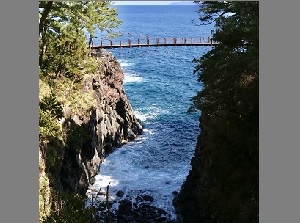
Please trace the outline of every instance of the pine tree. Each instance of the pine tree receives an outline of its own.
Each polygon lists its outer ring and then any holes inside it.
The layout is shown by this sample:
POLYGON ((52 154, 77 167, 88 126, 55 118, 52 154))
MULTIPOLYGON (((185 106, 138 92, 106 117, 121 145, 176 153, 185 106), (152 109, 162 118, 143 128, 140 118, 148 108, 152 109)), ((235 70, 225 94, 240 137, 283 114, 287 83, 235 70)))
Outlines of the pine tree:
POLYGON ((200 109, 205 117, 205 146, 201 149, 212 161, 208 171, 213 181, 207 193, 201 196, 201 201, 207 204, 216 222, 257 222, 259 193, 259 108, 259 2, 255 1, 218 2, 213 1, 202 3, 198 2, 200 9, 200 21, 205 24, 214 20, 216 29, 212 39, 220 44, 198 59, 193 60, 197 64, 194 71, 198 76, 198 81, 204 83, 204 88, 193 98, 194 108, 200 109))
POLYGON ((69 1, 67 2, 39 1, 39 66, 43 76, 52 75, 55 79, 59 76, 66 76, 75 79, 80 79, 80 73, 79 68, 82 60, 86 58, 88 52, 84 30, 91 36, 95 36, 95 32, 97 28, 103 32, 106 32, 110 37, 117 34, 111 31, 114 28, 118 27, 121 21, 117 19, 117 12, 115 8, 110 7, 110 1, 69 1))
POLYGON ((72 145, 76 148, 83 144, 81 142, 89 137, 86 133, 83 126, 71 125, 70 126, 61 124, 58 120, 64 117, 69 118, 70 114, 65 114, 62 109, 68 107, 74 115, 80 111, 87 114, 94 105, 94 98, 91 92, 82 92, 82 81, 85 75, 91 75, 95 74, 99 66, 99 62, 95 59, 89 56, 89 51, 86 39, 86 36, 94 36, 97 28, 112 37, 116 34, 111 30, 119 26, 122 22, 117 19, 117 12, 115 8, 110 7, 110 1, 56 1, 39 1, 39 8, 39 116, 39 145, 41 154, 40 167, 40 186, 39 190, 40 204, 40 222, 95 222, 96 220, 91 218, 99 211, 94 208, 86 209, 84 198, 78 194, 72 193, 61 193, 58 185, 59 177, 65 154, 67 150, 67 144, 72 145))

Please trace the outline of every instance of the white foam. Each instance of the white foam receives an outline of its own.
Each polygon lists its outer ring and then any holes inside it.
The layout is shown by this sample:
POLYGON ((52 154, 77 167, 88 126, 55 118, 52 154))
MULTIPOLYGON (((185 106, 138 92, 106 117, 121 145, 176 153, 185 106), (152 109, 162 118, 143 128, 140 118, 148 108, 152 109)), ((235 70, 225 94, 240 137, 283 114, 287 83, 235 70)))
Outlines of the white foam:
POLYGON ((143 132, 145 132, 151 135, 154 135, 154 133, 155 135, 154 130, 150 129, 143 129, 143 132))
POLYGON ((122 67, 126 67, 134 65, 133 63, 121 62, 120 63, 121 68, 122 67))
POLYGON ((162 109, 154 105, 148 107, 142 111, 137 110, 135 113, 136 117, 142 121, 143 122, 144 122, 155 119, 158 118, 156 117, 163 114, 167 114, 171 112, 168 110, 162 109))
MULTIPOLYGON (((183 171, 184 168, 175 166, 161 165, 162 162, 159 157, 155 158, 152 163, 147 163, 147 158, 154 155, 141 144, 137 144, 137 146, 132 146, 127 144, 108 156, 101 165, 99 174, 95 178, 95 182, 93 186, 96 190, 106 191, 107 184, 109 187, 109 191, 110 197, 108 198, 112 201, 122 199, 116 196, 116 192, 121 189, 124 193, 124 197, 128 195, 130 199, 135 199, 136 196, 140 194, 146 194, 151 195, 154 199, 153 205, 166 211, 170 214, 172 218, 175 218, 175 210, 172 204, 173 197, 172 192, 179 190, 182 182, 188 173, 188 169, 183 171), (184 174, 181 172, 187 172, 184 174)), ((145 129, 145 135, 152 134, 152 131, 145 129)), ((99 200, 104 200, 106 196, 99 196, 99 200)), ((117 208, 116 204, 113 208, 117 208)))
POLYGON ((124 73, 124 76, 123 83, 138 83, 143 82, 143 78, 142 78, 135 74, 128 73, 124 73))
POLYGON ((147 117, 146 115, 141 113, 141 112, 136 111, 135 114, 136 117, 143 122, 146 121, 147 117))
POLYGON ((119 62, 121 67, 123 68, 124 67, 129 67, 134 65, 135 64, 131 62, 127 62, 129 61, 123 58, 118 59, 119 62))

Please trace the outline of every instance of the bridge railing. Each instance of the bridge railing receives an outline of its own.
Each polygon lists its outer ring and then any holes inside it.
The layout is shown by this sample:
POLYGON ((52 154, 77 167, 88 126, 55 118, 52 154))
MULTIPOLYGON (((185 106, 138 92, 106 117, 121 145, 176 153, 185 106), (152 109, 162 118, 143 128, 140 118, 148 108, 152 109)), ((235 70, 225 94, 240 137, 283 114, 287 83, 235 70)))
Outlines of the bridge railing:
POLYGON ((153 46, 158 45, 156 46, 163 45, 179 45, 204 44, 208 44, 217 43, 211 39, 211 37, 183 38, 161 38, 151 37, 147 37, 145 38, 125 39, 119 40, 113 39, 115 40, 100 39, 100 41, 94 42, 92 43, 91 47, 104 47, 115 46, 113 47, 119 46, 119 47, 135 45, 133 46, 153 46))

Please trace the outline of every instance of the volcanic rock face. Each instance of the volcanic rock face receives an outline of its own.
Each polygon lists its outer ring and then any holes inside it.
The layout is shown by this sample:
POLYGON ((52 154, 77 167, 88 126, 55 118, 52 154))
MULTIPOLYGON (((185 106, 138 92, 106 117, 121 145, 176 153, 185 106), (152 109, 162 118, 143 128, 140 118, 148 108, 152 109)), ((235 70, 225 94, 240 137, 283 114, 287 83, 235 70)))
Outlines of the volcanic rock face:
MULTIPOLYGON (((96 56, 99 63, 99 70, 97 74, 84 76, 83 85, 83 92, 93 91, 96 103, 91 111, 84 111, 71 115, 70 118, 63 120, 63 126, 70 129, 78 129, 79 134, 73 134, 73 137, 69 136, 70 140, 67 139, 65 152, 58 178, 58 185, 64 189, 62 190, 84 194, 89 185, 94 183, 94 176, 98 174, 100 164, 104 158, 116 148, 129 141, 134 139, 138 135, 142 133, 142 127, 140 121, 136 118, 123 88, 123 81, 124 75, 118 62, 111 53, 101 50, 101 52, 94 52, 93 56, 96 56), (78 144, 78 135, 87 135, 78 144)), ((68 108, 64 108, 64 111, 68 111, 68 108)))
POLYGON ((201 134, 198 137, 196 146, 195 151, 195 155, 191 161, 192 169, 186 179, 182 186, 180 191, 173 200, 173 204, 177 211, 177 221, 181 223, 190 222, 190 223, 205 222, 210 222, 211 220, 209 211, 207 206, 205 206, 205 195, 213 180, 209 175, 207 171, 210 169, 210 161, 209 157, 206 157, 203 152, 205 147, 206 131, 206 116, 203 112, 200 121, 201 134))

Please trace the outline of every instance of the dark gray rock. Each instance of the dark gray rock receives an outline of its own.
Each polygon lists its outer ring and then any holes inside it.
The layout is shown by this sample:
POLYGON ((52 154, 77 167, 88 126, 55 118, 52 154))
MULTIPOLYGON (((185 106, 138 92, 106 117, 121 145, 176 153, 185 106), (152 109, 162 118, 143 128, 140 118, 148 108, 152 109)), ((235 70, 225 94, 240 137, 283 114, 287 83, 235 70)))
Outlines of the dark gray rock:
POLYGON ((117 190, 116 196, 121 197, 124 195, 124 192, 120 190, 118 192, 117 190))
POLYGON ((162 223, 166 221, 168 219, 165 217, 159 217, 155 219, 155 222, 160 223, 162 223))
POLYGON ((143 195, 142 197, 144 201, 153 202, 154 200, 152 196, 148 195, 143 195))
POLYGON ((55 171, 58 176, 54 178, 61 182, 54 183, 62 186, 64 191, 79 193, 84 195, 89 185, 93 184, 94 178, 97 174, 101 163, 105 157, 123 144, 128 140, 134 140, 137 135, 142 132, 141 124, 135 116, 131 105, 125 94, 123 87, 124 74, 119 63, 112 54, 102 50, 98 50, 93 53, 98 55, 99 67, 98 72, 93 75, 85 75, 83 81, 83 92, 93 92, 95 103, 92 111, 78 110, 76 114, 71 112, 69 107, 64 108, 65 115, 68 115, 69 118, 64 120, 62 126, 70 126, 70 129, 81 129, 80 132, 84 132, 90 137, 78 146, 78 142, 68 141, 67 147, 70 148, 65 154, 61 167, 57 167, 55 171))
POLYGON ((158 209, 158 213, 161 215, 167 215, 167 212, 161 209, 158 209))
POLYGON ((124 199, 125 200, 121 200, 119 206, 119 210, 118 208, 119 213, 123 214, 127 214, 131 212, 132 208, 132 202, 130 200, 124 199))
POLYGON ((179 192, 175 191, 174 191, 171 193, 175 196, 177 196, 179 192))

